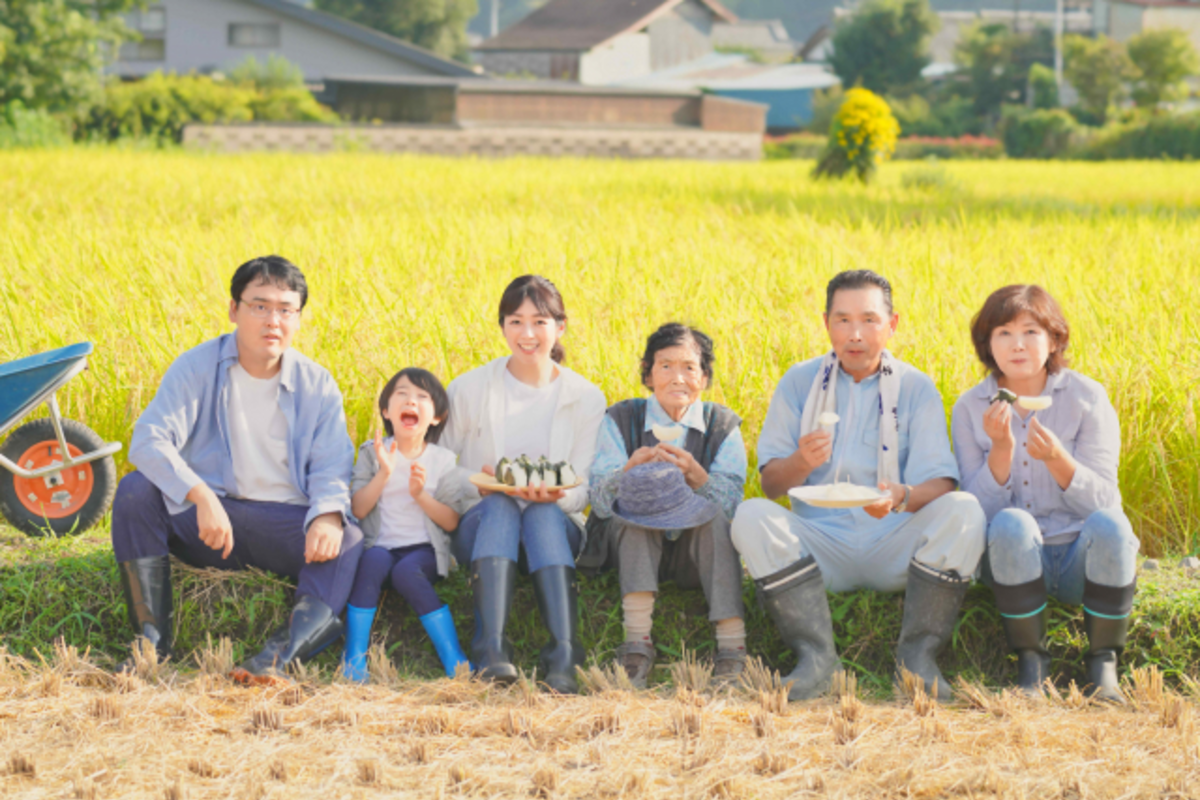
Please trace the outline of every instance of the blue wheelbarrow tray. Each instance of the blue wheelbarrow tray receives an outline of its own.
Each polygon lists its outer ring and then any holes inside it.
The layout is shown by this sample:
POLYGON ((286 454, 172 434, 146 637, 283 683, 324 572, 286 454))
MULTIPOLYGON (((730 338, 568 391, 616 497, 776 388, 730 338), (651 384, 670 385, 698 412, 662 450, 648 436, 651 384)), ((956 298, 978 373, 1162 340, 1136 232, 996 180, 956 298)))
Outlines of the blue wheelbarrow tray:
POLYGON ((0 365, 0 436, 4 435, 45 401, 48 405, 64 461, 63 465, 32 471, 24 470, 0 454, 0 466, 21 477, 29 479, 49 474, 62 468, 90 462, 114 454, 122 448, 120 443, 107 443, 97 451, 74 457, 70 457, 61 428, 61 418, 55 396, 55 392, 87 367, 87 358, 93 350, 92 343, 80 343, 0 365))

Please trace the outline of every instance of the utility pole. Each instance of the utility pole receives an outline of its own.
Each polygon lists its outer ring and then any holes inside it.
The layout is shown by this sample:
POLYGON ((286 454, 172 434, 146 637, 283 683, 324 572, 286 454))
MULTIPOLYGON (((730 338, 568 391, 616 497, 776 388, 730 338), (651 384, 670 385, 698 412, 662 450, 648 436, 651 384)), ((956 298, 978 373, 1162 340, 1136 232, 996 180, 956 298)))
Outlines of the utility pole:
POLYGON ((493 37, 497 36, 499 32, 499 22, 500 0, 490 0, 490 36, 493 37))
POLYGON ((1063 43, 1064 21, 1064 0, 1056 0, 1055 30, 1054 37, 1054 65, 1056 85, 1061 99, 1063 81, 1063 43))

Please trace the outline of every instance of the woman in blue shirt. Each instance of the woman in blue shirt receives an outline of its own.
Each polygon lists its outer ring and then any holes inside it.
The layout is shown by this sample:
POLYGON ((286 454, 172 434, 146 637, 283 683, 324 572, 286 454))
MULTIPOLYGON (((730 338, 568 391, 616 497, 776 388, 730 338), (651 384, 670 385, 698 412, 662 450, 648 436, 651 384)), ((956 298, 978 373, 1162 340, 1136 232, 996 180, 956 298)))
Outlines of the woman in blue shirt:
POLYGON ((1122 703, 1117 677, 1118 660, 1125 643, 1136 580, 1136 555, 1140 545, 1122 509, 1117 477, 1120 449, 1119 421, 1102 385, 1067 368, 1069 328, 1057 302, 1039 285, 1011 285, 993 292, 972 322, 972 338, 978 357, 990 374, 958 399, 953 412, 952 433, 964 490, 976 495, 989 520, 984 576, 993 586, 1010 648, 1018 655, 1018 687, 1029 694, 1040 694, 1051 660, 1045 644, 1047 595, 1064 602, 1083 605, 1089 647, 1086 657, 1087 677, 1097 698, 1122 703))

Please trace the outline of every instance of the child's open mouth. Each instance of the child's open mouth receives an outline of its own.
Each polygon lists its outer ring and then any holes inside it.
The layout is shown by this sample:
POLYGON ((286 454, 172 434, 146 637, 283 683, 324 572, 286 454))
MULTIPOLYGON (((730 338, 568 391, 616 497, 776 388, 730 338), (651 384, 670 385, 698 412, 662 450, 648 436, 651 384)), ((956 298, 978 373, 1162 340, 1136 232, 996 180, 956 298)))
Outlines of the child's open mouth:
POLYGON ((400 422, 403 427, 410 428, 415 428, 419 422, 419 418, 416 413, 408 412, 403 412, 400 417, 400 422))

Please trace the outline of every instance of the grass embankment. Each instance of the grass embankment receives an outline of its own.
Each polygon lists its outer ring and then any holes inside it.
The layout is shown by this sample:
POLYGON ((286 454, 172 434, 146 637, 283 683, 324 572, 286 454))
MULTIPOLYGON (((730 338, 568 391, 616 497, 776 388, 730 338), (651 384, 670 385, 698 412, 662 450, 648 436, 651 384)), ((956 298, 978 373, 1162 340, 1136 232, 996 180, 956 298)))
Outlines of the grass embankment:
MULTIPOLYGON (((12 652, 36 661, 58 636, 102 665, 126 657, 130 631, 108 540, 100 530, 73 540, 29 540, 7 529, 0 541, 0 643, 12 652)), ((226 573, 192 570, 176 563, 176 647, 181 669, 194 670, 207 640, 231 639, 235 660, 252 653, 289 612, 293 589, 285 582, 263 573, 226 573)), ((1175 685, 1200 676, 1200 573, 1167 568, 1141 574, 1126 665, 1158 667, 1175 685)), ((868 694, 881 698, 891 693, 892 655, 902 616, 902 596, 862 592, 830 596, 839 651, 868 694)), ((991 591, 978 585, 969 593, 953 642, 942 662, 949 676, 998 687, 1013 677, 991 591)), ((685 647, 704 658, 716 649, 702 593, 665 586, 656 609, 654 636, 661 658, 653 682, 669 682, 666 665, 681 658, 685 647)), ((411 678, 434 678, 441 674, 439 664, 418 619, 398 597, 386 595, 375 631, 402 675, 411 678)), ((582 639, 594 663, 606 665, 623 637, 618 587, 613 575, 581 581, 582 639)), ((1081 653, 1086 645, 1080 609, 1053 605, 1050 640, 1058 683, 1065 689, 1073 679, 1083 684, 1081 653)), ((545 635, 528 580, 519 583, 510 627, 518 664, 532 675, 545 635)), ((795 661, 755 599, 751 582, 745 584, 749 651, 785 674, 795 661)), ((438 588, 452 608, 464 644, 471 636, 472 604, 462 570, 438 588)), ((340 644, 318 658, 316 665, 328 677, 335 671, 340 644)))
MULTIPOLYGON (((0 153, 0 362, 83 339, 97 344, 91 370, 62 393, 63 408, 111 440, 125 441, 168 365, 180 352, 226 329, 227 284, 234 267, 253 255, 279 251, 306 269, 312 296, 296 346, 331 370, 345 394, 351 434, 362 442, 376 426, 375 395, 394 370, 412 363, 432 369, 446 380, 506 352, 494 315, 502 287, 517 274, 536 271, 554 279, 567 299, 569 365, 597 384, 612 402, 639 394, 637 362, 647 334, 663 321, 680 318, 707 330, 717 341, 716 379, 710 396, 740 413, 751 455, 772 391, 787 367, 828 349, 820 318, 825 283, 837 270, 869 266, 892 278, 902 323, 893 351, 934 377, 947 408, 982 376, 967 337, 969 320, 991 290, 1010 282, 1039 282, 1056 294, 1071 319, 1074 366, 1106 386, 1122 421, 1121 489, 1146 554, 1195 552, 1200 544, 1200 388, 1200 281, 1196 281, 1196 253, 1200 251, 1200 165, 1175 163, 1075 163, 959 162, 945 165, 939 179, 903 180, 921 164, 886 165, 877 186, 811 182, 808 163, 716 164, 538 160, 485 161, 363 155, 219 157, 185 153, 124 153, 90 149, 0 153)), ((752 475, 749 496, 761 491, 752 475)))

